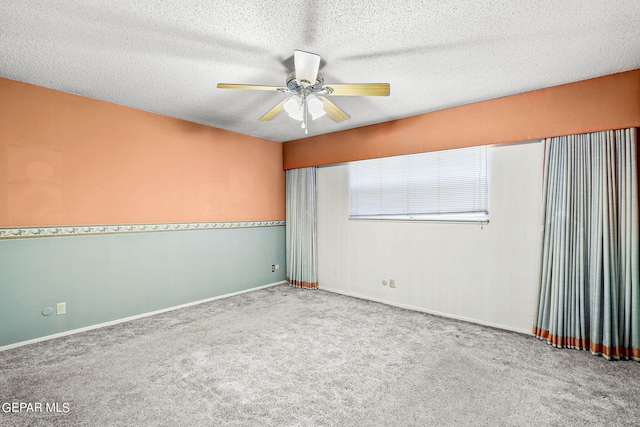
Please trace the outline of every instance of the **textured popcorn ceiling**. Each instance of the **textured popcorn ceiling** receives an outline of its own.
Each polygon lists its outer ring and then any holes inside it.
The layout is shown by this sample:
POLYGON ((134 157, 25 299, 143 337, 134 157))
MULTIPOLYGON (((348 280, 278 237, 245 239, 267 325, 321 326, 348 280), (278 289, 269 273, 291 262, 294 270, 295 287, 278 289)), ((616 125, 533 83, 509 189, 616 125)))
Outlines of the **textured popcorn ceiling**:
POLYGON ((131 0, 3 0, 0 9, 0 76, 282 142, 305 136, 296 121, 283 114, 270 122, 260 123, 256 120, 286 95, 272 92, 215 89, 218 82, 284 85, 287 73, 292 70, 293 49, 309 50, 322 56, 321 71, 327 83, 356 83, 390 82, 391 97, 332 97, 333 101, 351 115, 351 119, 337 125, 326 116, 310 123, 309 136, 382 122, 469 103, 634 69, 640 68, 640 0, 567 0, 515 1, 511 0, 459 1, 449 0, 357 1, 309 0, 277 1, 131 0))

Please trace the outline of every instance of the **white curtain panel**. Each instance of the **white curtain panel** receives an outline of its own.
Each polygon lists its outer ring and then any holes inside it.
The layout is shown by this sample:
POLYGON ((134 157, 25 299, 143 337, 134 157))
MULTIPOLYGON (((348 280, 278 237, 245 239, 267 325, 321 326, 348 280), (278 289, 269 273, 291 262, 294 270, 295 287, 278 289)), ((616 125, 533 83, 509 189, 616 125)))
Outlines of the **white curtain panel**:
POLYGON ((544 182, 545 198, 545 217, 540 296, 538 314, 534 334, 554 346, 583 349, 610 359, 631 359, 640 361, 640 303, 638 213, 637 128, 549 138, 546 142, 544 182))
POLYGON ((316 186, 316 167, 286 170, 286 244, 287 280, 291 286, 312 289, 318 288, 317 275, 317 257, 316 214, 317 193, 316 186))

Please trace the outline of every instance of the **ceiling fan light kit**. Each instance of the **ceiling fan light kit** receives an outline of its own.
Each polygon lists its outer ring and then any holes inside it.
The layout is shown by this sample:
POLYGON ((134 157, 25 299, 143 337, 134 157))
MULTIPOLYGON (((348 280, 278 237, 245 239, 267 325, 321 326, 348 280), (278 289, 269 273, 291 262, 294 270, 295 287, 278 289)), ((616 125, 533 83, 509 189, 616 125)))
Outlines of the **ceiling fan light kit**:
POLYGON ((306 101, 308 113, 312 115, 312 121, 325 115, 324 107, 322 101, 317 96, 310 94, 304 99, 297 95, 288 98, 284 105, 284 108, 291 118, 299 121, 303 121, 304 109, 304 104, 306 101))
POLYGON ((336 122, 341 122, 351 117, 334 103, 322 95, 345 96, 390 96, 390 87, 389 83, 360 84, 356 83, 342 84, 331 84, 325 85, 323 77, 318 73, 321 59, 319 55, 299 50, 294 50, 294 71, 288 75, 285 87, 241 84, 218 83, 217 88, 274 91, 292 94, 289 98, 285 98, 258 120, 261 121, 268 121, 273 119, 285 110, 291 118, 302 122, 301 126, 308 135, 308 115, 314 120, 326 115, 336 122))

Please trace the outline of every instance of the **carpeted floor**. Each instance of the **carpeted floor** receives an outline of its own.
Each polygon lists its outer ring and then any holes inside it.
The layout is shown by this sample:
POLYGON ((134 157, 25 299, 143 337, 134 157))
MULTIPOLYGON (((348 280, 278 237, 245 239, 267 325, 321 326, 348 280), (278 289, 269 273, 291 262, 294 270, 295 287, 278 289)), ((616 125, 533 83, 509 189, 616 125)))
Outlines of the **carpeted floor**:
POLYGON ((640 365, 636 362, 611 362, 577 350, 557 350, 532 337, 438 317, 320 291, 300 290, 281 285, 122 324, 0 352, 0 403, 42 403, 42 412, 0 412, 0 425, 166 426, 269 426, 443 426, 640 425, 640 365), (58 412, 47 412, 45 404, 58 403, 58 412))

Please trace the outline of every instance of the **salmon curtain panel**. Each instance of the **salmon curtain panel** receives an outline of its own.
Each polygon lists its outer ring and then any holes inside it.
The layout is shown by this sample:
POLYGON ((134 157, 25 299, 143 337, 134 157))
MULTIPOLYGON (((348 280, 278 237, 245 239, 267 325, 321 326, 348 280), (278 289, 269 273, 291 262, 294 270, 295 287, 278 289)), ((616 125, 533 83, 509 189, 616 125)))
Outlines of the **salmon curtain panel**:
POLYGON ((554 346, 589 350, 595 355, 601 355, 608 359, 632 359, 640 362, 640 296, 639 273, 637 129, 629 129, 559 137, 546 139, 545 168, 544 174, 545 214, 541 283, 538 314, 534 334, 554 346))
POLYGON ((316 167, 286 170, 286 240, 287 280, 291 286, 303 288, 314 289, 318 288, 317 272, 316 201, 317 197, 316 182, 316 167))

